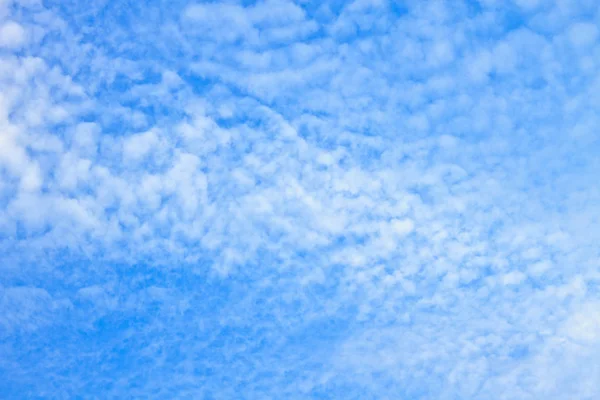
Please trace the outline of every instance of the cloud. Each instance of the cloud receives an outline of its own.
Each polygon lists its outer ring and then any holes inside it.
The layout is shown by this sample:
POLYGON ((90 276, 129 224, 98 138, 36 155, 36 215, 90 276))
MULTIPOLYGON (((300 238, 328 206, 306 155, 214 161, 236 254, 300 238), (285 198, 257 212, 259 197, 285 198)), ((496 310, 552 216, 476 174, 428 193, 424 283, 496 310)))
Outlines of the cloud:
POLYGON ((155 132, 151 131, 147 132, 133 135, 127 138, 124 142, 123 147, 124 157, 129 160, 139 160, 152 151, 153 148, 158 145, 158 138, 155 132))
POLYGON ((289 1, 270 0, 257 3, 249 7, 243 7, 238 5, 225 3, 205 3, 188 5, 182 15, 185 28, 197 35, 204 40, 211 39, 219 43, 233 43, 239 40, 251 46, 259 46, 264 43, 277 42, 286 42, 311 33, 317 29, 316 25, 305 20, 305 13, 300 7, 289 1))
POLYGON ((0 47, 11 49, 17 49, 21 47, 25 44, 26 40, 26 31, 21 25, 16 22, 12 21, 4 21, 0 27, 0 47))
POLYGON ((88 397, 102 391, 109 397, 276 398, 594 398, 600 391, 595 375, 600 341, 597 333, 599 210, 597 117, 597 3, 586 1, 434 2, 397 5, 379 1, 358 1, 346 4, 278 1, 137 3, 128 8, 99 2, 76 4, 10 2, 0 13, 0 81, 0 334, 0 389, 9 397, 88 397))
POLYGON ((596 42, 598 35, 598 30, 597 26, 591 23, 586 23, 580 22, 574 24, 570 27, 568 32, 568 36, 572 44, 577 48, 586 47, 596 42))

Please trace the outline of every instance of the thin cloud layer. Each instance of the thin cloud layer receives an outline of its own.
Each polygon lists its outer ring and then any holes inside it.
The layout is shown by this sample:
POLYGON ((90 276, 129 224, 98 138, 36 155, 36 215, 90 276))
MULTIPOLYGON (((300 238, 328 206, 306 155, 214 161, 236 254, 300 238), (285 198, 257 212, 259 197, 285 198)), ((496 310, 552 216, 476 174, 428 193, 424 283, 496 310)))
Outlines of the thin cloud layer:
POLYGON ((154 398, 593 399, 600 396, 599 229, 600 208, 598 118, 600 84, 599 7, 595 1, 356 1, 348 3, 274 0, 259 2, 84 2, 0 1, 0 381, 0 392, 10 398, 81 397, 154 398))

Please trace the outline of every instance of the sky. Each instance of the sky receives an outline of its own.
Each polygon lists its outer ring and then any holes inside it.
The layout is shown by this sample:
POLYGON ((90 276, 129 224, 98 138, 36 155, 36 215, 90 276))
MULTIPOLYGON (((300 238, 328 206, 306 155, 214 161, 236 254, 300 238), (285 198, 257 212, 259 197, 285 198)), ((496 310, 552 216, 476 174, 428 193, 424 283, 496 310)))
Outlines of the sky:
POLYGON ((5 399, 557 399, 600 399, 600 3, 596 0, 369 0, 341 1, 284 0, 191 2, 187 0, 0 0, 0 398, 5 399))

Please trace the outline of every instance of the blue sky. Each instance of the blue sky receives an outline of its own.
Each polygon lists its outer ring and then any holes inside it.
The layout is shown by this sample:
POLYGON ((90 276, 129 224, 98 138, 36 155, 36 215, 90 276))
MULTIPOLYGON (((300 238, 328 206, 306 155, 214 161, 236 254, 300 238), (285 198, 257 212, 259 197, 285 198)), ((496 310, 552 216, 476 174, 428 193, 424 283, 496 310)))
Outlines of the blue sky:
POLYGON ((0 0, 0 398, 314 399, 600 399, 600 134, 600 5, 596 0, 316 1, 72 1, 0 0))

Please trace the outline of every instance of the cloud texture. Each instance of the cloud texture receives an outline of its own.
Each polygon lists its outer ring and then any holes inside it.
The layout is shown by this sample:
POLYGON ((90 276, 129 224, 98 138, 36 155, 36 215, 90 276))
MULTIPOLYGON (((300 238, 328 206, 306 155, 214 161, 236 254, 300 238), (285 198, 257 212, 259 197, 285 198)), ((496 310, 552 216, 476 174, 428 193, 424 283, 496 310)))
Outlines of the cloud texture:
POLYGON ((0 393, 7 398, 392 399, 597 399, 600 395, 600 146, 598 129, 600 101, 600 5, 592 0, 333 1, 189 2, 156 0, 143 2, 0 0, 0 393))

